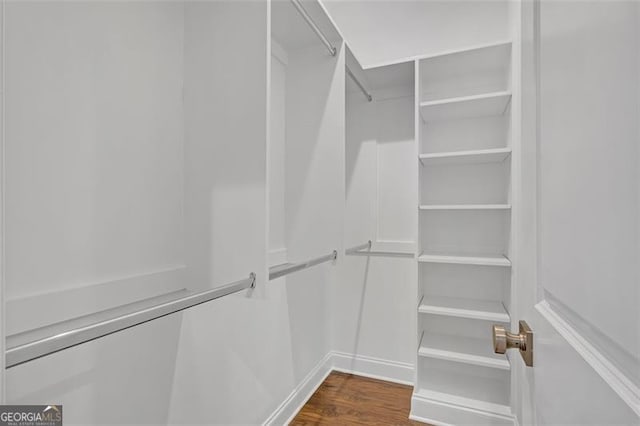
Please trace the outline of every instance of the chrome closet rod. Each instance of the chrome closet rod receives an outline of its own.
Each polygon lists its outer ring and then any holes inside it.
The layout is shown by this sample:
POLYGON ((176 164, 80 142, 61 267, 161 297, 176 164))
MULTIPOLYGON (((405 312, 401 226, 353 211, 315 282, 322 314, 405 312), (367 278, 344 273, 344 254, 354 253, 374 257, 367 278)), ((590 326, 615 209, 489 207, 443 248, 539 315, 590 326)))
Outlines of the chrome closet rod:
POLYGON ((291 2, 300 14, 326 47, 332 56, 336 56, 337 50, 331 43, 328 39, 316 24, 311 17, 303 7, 299 0, 290 0, 291 2))
POLYGON ((255 286, 255 274, 251 273, 249 278, 234 282, 217 288, 194 293, 185 289, 94 313, 8 336, 6 340, 7 346, 5 361, 5 369, 84 343, 178 312, 255 286))
POLYGON ((352 247, 348 249, 346 249, 345 254, 347 255, 355 253, 360 251, 366 249, 370 250, 372 245, 372 241, 368 239, 368 242, 363 244, 352 247))
POLYGON ((335 250, 330 254, 326 255, 315 258, 304 262, 294 263, 288 263, 274 266, 269 268, 269 280, 272 280, 288 274, 302 270, 328 261, 335 260, 337 257, 337 251, 335 250))
POLYGON ((346 67, 346 71, 347 73, 360 89, 370 103, 373 100, 372 96, 361 83, 353 73, 347 65, 346 67))

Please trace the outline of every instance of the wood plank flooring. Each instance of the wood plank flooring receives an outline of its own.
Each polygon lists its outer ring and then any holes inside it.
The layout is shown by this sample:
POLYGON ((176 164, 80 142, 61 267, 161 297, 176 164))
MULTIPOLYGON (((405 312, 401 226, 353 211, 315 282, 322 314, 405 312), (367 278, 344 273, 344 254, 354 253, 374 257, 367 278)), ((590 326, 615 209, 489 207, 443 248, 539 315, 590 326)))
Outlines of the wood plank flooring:
POLYGON ((290 424, 295 425, 423 425, 425 424, 409 420, 410 402, 413 387, 409 386, 337 372, 332 372, 316 391, 290 424))

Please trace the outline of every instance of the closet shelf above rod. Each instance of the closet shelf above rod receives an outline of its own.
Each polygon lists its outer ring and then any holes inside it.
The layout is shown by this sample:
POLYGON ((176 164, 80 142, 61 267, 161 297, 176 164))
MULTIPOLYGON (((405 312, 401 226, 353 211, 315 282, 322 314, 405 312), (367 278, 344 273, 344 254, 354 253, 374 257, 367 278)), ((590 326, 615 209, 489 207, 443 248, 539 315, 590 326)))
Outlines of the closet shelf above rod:
POLYGON ((304 262, 294 263, 287 263, 280 265, 273 266, 269 268, 269 280, 273 280, 282 276, 308 268, 325 262, 330 261, 337 259, 337 251, 335 250, 330 254, 312 259, 304 262))
POLYGON ((371 239, 368 242, 363 244, 352 247, 346 250, 345 253, 346 255, 369 256, 375 256, 398 257, 409 257, 413 258, 415 255, 412 253, 401 252, 381 251, 371 251, 372 243, 371 239))
POLYGON ((334 47, 322 31, 316 24, 311 17, 303 7, 299 0, 290 0, 299 13, 324 44, 332 56, 336 55, 337 51, 336 47, 334 47))
POLYGON ((38 328, 8 336, 6 340, 7 346, 5 361, 5 365, 7 369, 38 358, 84 343, 169 315, 255 286, 255 274, 251 273, 249 278, 234 282, 221 287, 200 292, 191 292, 185 289, 131 303, 38 328))
POLYGON ((362 92, 368 101, 370 102, 373 100, 372 96, 366 89, 353 73, 347 65, 346 67, 346 72, 351 79, 352 79, 362 92))

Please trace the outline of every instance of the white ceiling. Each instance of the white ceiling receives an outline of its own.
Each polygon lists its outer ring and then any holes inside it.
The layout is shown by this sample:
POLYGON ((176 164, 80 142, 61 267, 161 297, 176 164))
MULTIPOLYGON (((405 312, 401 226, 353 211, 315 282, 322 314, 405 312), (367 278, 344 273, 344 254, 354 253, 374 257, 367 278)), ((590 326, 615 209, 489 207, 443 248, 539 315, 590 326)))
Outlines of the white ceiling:
POLYGON ((508 10, 508 0, 321 0, 362 66, 367 68, 418 55, 435 53, 505 40, 509 39, 508 10))

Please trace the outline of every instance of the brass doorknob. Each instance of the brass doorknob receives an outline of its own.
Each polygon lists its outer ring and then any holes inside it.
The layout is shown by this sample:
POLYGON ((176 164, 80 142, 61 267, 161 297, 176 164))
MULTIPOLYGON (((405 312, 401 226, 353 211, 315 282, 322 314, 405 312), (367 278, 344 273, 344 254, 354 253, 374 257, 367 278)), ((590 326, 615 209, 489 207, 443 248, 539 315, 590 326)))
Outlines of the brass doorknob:
POLYGON ((518 348, 527 366, 533 366, 533 332, 525 321, 519 321, 519 334, 514 334, 506 331, 504 327, 500 325, 493 325, 493 344, 495 353, 504 354, 507 349, 518 348))

